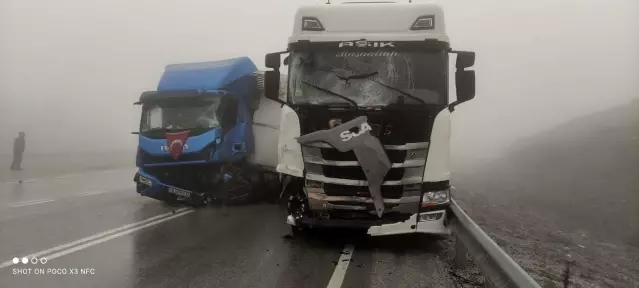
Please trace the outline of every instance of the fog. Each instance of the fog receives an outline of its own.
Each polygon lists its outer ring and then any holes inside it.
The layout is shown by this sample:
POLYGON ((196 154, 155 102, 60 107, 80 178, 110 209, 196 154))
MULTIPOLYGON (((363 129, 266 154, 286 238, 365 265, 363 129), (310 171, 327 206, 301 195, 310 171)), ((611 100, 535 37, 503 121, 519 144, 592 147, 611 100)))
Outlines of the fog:
MULTIPOLYGON (((0 154, 10 154, 13 140, 19 130, 27 134, 27 153, 53 153, 79 151, 134 149, 136 138, 129 133, 136 130, 140 108, 132 105, 142 91, 154 90, 165 65, 171 63, 205 61, 248 55, 262 68, 265 53, 284 50, 292 30, 293 16, 298 5, 319 1, 285 0, 208 1, 198 0, 175 1, 163 0, 76 0, 56 1, 34 0, 0 0, 0 154)), ((635 0, 512 1, 502 0, 452 0, 440 2, 445 9, 448 32, 454 49, 477 51, 477 99, 458 107, 453 124, 453 151, 460 157, 489 157, 497 155, 515 141, 579 116, 623 104, 639 95, 639 3, 635 0)))

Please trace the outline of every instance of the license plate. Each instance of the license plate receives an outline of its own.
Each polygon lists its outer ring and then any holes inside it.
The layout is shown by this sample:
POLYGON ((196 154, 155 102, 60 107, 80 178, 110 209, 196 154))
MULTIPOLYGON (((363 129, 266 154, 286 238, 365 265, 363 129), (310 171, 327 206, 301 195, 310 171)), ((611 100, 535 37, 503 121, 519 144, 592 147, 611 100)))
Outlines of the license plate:
POLYGON ((187 198, 190 198, 192 192, 186 190, 175 188, 169 187, 168 190, 169 193, 179 196, 187 198))

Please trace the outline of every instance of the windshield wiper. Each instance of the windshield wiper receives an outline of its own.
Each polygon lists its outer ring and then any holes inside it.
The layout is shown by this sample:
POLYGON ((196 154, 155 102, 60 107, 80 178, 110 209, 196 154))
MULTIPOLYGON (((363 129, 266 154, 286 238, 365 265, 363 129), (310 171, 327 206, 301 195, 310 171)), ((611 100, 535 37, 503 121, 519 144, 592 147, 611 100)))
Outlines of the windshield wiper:
POLYGON ((319 71, 323 71, 332 73, 339 79, 343 81, 348 84, 348 80, 353 79, 362 79, 371 81, 376 83, 382 86, 399 93, 405 96, 415 100, 423 104, 428 104, 424 100, 400 89, 395 87, 390 86, 373 79, 368 79, 369 77, 374 76, 378 74, 378 71, 374 72, 362 74, 357 74, 344 77, 344 76, 339 75, 338 71, 323 69, 318 69, 319 71))
POLYGON ((343 95, 337 93, 330 90, 326 89, 320 87, 309 83, 305 81, 302 81, 300 82, 308 86, 316 89, 323 92, 327 93, 327 94, 335 96, 345 100, 352 104, 355 109, 359 108, 359 107, 355 101, 343 95))
POLYGON ((399 93, 405 96, 415 100, 419 102, 421 102, 421 104, 428 104, 424 100, 420 98, 410 94, 398 88, 390 86, 376 80, 372 79, 366 79, 372 81, 382 86, 399 93))
POLYGON ((142 132, 164 132, 169 133, 178 131, 182 131, 189 130, 197 129, 200 127, 188 128, 172 128, 160 127, 156 127, 158 128, 154 128, 148 129, 142 132))
POLYGON ((333 73, 337 78, 347 83, 351 79, 365 79, 378 74, 378 72, 377 71, 369 73, 357 74, 352 75, 348 76, 341 76, 337 71, 325 69, 319 69, 316 71, 321 71, 333 73))

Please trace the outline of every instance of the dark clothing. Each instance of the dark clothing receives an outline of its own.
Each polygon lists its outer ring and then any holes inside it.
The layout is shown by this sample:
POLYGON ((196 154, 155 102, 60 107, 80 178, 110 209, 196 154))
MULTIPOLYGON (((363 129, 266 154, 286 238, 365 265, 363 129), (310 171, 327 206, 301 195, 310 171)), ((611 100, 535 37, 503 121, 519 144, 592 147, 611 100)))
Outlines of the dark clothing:
POLYGON ((23 137, 17 137, 14 141, 14 155, 17 154, 21 154, 24 152, 25 148, 25 138, 23 137))
POLYGON ((25 138, 23 137, 17 137, 14 142, 13 157, 13 161, 11 165, 11 169, 21 169, 21 164, 23 156, 23 152, 25 151, 25 138))
POLYGON ((19 154, 14 154, 13 161, 11 165, 11 169, 16 170, 20 170, 21 168, 21 164, 23 156, 22 153, 17 153, 19 154))

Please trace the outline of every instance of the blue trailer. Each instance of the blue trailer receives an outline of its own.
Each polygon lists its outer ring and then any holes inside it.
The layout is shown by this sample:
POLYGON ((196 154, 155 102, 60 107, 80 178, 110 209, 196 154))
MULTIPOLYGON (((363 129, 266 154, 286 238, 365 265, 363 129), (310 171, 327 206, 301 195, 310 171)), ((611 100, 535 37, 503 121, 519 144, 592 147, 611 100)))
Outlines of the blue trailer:
POLYGON ((142 93, 137 104, 142 106, 136 162, 138 169, 134 180, 141 195, 168 202, 185 202, 193 204, 204 204, 216 200, 232 202, 240 202, 258 198, 279 188, 279 178, 274 171, 277 164, 277 151, 280 105, 263 96, 262 75, 248 57, 216 61, 167 65, 156 90, 142 93), (255 134, 260 135, 259 148, 256 152, 255 134), (253 116, 262 115, 258 120, 253 116))

